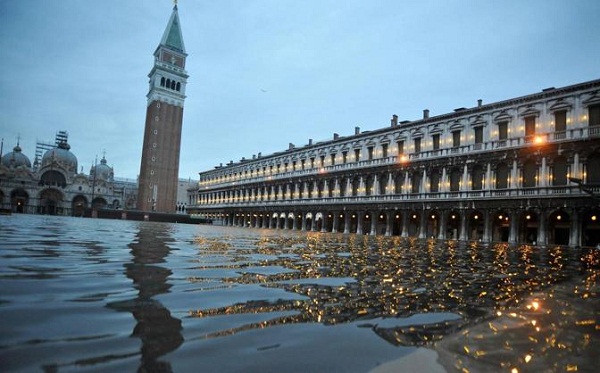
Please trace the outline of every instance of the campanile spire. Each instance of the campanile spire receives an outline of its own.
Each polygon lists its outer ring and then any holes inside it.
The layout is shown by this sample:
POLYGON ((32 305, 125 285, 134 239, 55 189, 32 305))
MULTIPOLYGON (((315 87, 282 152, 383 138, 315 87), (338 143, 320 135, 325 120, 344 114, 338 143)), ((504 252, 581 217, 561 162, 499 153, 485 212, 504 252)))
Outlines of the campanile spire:
POLYGON ((174 213, 176 208, 180 149, 185 92, 188 76, 185 66, 187 55, 183 40, 178 12, 177 2, 174 0, 174 7, 160 42, 154 53, 154 65, 149 74, 149 90, 147 96, 147 109, 139 179, 138 206, 141 210, 174 213))

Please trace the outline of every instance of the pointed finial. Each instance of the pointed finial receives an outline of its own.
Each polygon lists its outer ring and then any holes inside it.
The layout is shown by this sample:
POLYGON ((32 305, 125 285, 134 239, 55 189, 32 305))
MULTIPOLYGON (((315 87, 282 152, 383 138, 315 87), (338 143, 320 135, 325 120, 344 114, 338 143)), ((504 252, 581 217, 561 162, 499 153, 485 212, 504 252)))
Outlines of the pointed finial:
POLYGON ((174 8, 176 11, 177 9, 177 3, 178 1, 177 0, 173 0, 174 8))

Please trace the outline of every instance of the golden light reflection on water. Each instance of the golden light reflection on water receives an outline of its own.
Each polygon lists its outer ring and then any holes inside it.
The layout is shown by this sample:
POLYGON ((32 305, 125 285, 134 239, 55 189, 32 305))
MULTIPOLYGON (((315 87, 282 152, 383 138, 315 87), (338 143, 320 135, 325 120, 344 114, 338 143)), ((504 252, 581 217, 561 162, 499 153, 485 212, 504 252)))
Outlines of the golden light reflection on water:
POLYGON ((266 320, 208 334, 204 338, 224 336, 247 330, 284 324, 316 322, 327 325, 359 321, 359 326, 370 327, 378 335, 393 344, 413 346, 434 344, 449 334, 462 330, 456 338, 456 347, 450 341, 445 346, 455 359, 453 365, 459 371, 474 371, 491 368, 506 371, 532 371, 550 366, 562 371, 576 371, 590 350, 599 347, 600 335, 598 293, 600 253, 596 250, 580 250, 558 247, 542 248, 526 245, 515 247, 503 244, 483 248, 475 243, 468 244, 383 237, 308 234, 288 237, 267 236, 241 244, 224 239, 196 238, 195 243, 198 249, 197 270, 216 269, 234 271, 237 275, 219 278, 216 286, 214 278, 190 277, 189 282, 213 282, 205 291, 223 290, 257 284, 268 289, 281 289, 305 298, 269 300, 258 299, 229 305, 225 307, 190 310, 189 317, 204 318, 237 314, 264 314, 266 320), (405 319, 414 315, 452 313, 462 317, 450 321, 394 326, 380 326, 380 320, 388 318, 405 319), (323 280, 347 279, 331 283, 323 280), (564 286, 548 287, 566 281, 564 286), (570 355, 584 358, 568 360, 570 355))

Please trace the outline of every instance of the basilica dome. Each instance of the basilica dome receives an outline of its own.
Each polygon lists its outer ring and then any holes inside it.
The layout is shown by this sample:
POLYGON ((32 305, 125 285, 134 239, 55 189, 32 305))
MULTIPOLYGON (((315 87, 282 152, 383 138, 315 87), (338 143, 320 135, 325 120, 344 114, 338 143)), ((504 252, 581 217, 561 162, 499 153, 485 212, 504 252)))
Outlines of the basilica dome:
POLYGON ((69 173, 74 174, 77 172, 77 168, 78 162, 76 156, 70 152, 70 145, 66 142, 59 142, 58 147, 47 151, 42 158, 41 165, 41 169, 48 167, 53 167, 57 166, 62 168, 69 173))
POLYGON ((9 168, 13 168, 22 167, 31 168, 31 163, 28 157, 22 153, 19 145, 18 144, 13 148, 13 152, 8 153, 2 157, 2 164, 9 168))
POLYGON ((113 170, 110 166, 106 165, 108 164, 104 156, 101 160, 99 165, 93 166, 90 172, 90 176, 94 178, 94 175, 97 180, 112 181, 113 179, 113 170))

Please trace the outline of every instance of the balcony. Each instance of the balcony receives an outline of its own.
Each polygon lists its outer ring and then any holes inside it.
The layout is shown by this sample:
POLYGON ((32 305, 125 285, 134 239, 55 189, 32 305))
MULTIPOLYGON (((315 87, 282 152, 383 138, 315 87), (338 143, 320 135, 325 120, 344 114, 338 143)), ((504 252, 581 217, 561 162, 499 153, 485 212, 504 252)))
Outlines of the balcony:
MULTIPOLYGON (((341 207, 347 205, 374 204, 395 204, 403 202, 434 202, 464 200, 516 199, 521 198, 561 198, 590 197, 586 193, 582 192, 578 186, 553 186, 549 187, 542 187, 511 189, 501 189, 419 193, 388 194, 382 195, 356 196, 348 196, 313 198, 282 199, 274 200, 248 200, 232 202, 218 202, 192 205, 188 208, 204 210, 232 208, 292 207, 305 206, 339 205, 341 207)), ((600 194, 600 187, 598 187, 598 191, 600 194)))

